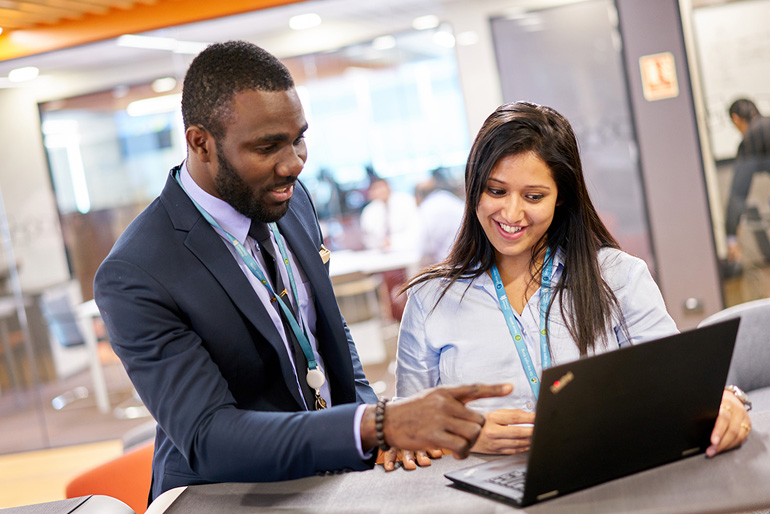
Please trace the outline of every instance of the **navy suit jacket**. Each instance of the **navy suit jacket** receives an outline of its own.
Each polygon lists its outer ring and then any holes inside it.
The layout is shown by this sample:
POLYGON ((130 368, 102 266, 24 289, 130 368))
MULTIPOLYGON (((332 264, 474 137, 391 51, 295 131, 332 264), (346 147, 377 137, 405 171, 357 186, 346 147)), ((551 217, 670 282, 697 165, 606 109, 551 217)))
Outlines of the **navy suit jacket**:
POLYGON ((205 220, 173 177, 173 169, 161 194, 130 224, 100 267, 95 277, 95 298, 113 346, 144 403, 158 423, 150 500, 176 486, 214 482, 247 482, 284 480, 337 470, 362 470, 371 468, 374 462, 360 460, 354 435, 354 413, 358 403, 376 403, 376 397, 365 378, 357 352, 338 307, 327 269, 319 254, 322 236, 310 195, 298 181, 288 212, 277 224, 312 287, 317 313, 316 333, 319 352, 324 360, 334 408, 311 413, 304 409, 285 347, 270 317, 222 239, 205 220))

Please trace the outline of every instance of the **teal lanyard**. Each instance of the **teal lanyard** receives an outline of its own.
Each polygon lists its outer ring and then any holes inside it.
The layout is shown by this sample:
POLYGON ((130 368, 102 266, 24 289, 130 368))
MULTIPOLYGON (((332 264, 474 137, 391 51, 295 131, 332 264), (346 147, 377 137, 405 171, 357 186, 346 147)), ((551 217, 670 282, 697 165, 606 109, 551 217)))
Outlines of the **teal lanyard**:
MULTIPOLYGON (((216 220, 189 195, 183 185, 179 173, 175 173, 175 178, 185 192, 201 214, 207 221, 211 225, 223 233, 234 247, 246 265, 254 275, 264 286, 282 310, 305 355, 310 370, 316 369, 317 365, 313 351, 304 329, 300 327, 298 322, 294 315, 282 300, 278 298, 253 257, 235 237, 221 227, 216 220)), ((289 279, 292 292, 296 302, 298 313, 300 309, 300 305, 294 276, 283 240, 276 223, 269 223, 268 225, 275 236, 289 279)))
MULTIPOLYGON (((537 400, 539 394, 540 382, 531 357, 528 351, 513 310, 507 297, 501 277, 496 265, 492 266, 491 273, 499 303, 520 358, 521 363, 535 398, 537 400)), ((551 362, 548 340, 548 321, 546 315, 550 298, 550 290, 553 262, 549 249, 547 247, 541 277, 540 316, 540 344, 542 369, 550 368, 551 362)))

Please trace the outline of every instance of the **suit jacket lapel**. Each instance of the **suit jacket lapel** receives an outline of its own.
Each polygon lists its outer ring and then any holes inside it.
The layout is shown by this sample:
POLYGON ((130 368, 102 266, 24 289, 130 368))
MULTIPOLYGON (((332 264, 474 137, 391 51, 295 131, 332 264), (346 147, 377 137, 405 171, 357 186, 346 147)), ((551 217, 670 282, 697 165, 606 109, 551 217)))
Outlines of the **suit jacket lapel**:
POLYGON ((283 377, 289 390, 299 405, 305 406, 294 378, 293 368, 280 335, 264 306, 225 245, 226 244, 202 216, 192 202, 173 177, 173 171, 161 195, 161 200, 167 205, 167 209, 176 229, 188 232, 186 247, 199 259, 201 263, 218 281, 231 299, 233 303, 259 331, 268 343, 274 347, 279 357, 283 377))

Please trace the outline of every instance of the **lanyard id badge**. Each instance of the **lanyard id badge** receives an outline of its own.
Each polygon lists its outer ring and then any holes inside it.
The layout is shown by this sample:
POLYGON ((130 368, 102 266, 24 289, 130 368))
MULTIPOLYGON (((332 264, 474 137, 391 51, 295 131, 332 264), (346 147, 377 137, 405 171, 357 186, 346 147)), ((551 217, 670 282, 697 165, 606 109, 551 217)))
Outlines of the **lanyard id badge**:
MULTIPOLYGON (((524 338, 509 301, 498 269, 494 264, 491 273, 499 304, 504 316, 510 333, 512 337, 524 371, 536 401, 539 395, 540 382, 531 357, 525 343, 524 338)), ((551 366, 550 351, 548 341, 548 321, 546 315, 550 298, 550 290, 553 264, 550 249, 547 248, 544 260, 544 264, 541 275, 541 289, 539 318, 540 322, 539 332, 542 370, 551 366)))

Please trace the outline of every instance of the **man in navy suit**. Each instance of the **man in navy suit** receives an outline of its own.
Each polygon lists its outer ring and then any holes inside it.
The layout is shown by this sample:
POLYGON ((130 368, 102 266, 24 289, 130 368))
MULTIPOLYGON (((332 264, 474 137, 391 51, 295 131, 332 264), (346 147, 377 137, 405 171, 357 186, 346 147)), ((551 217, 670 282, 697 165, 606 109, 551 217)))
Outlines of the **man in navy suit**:
POLYGON ((465 457, 481 429, 483 417, 464 407, 465 401, 509 393, 510 385, 438 388, 385 406, 367 383, 352 339, 337 306, 328 273, 328 257, 310 196, 298 179, 306 158, 304 135, 307 125, 290 73, 274 56, 247 42, 230 42, 209 46, 192 63, 185 78, 182 105, 188 151, 187 160, 171 171, 163 192, 128 227, 96 274, 95 297, 112 343, 144 403, 158 423, 150 500, 176 486, 227 481, 275 481, 344 470, 371 469, 379 447, 390 445, 406 449, 445 448, 465 457))

